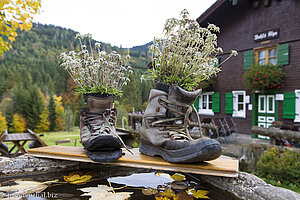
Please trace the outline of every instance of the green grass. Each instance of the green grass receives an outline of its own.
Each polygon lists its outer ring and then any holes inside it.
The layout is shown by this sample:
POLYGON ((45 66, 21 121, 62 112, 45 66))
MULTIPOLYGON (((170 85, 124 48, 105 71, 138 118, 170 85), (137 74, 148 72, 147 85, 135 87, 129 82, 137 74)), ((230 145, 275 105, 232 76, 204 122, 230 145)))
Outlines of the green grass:
POLYGON ((285 185, 281 184, 283 185, 278 186, 281 187, 282 187, 293 191, 300 194, 300 187, 295 186, 285 185))
POLYGON ((63 143, 58 145, 69 146, 74 146, 74 142, 76 138, 76 141, 77 139, 76 146, 82 146, 80 142, 80 132, 78 127, 76 127, 71 130, 67 131, 53 132, 40 133, 45 135, 40 138, 48 145, 51 146, 51 145, 55 145, 56 140, 61 140, 70 139, 71 141, 71 143, 63 143))
MULTIPOLYGON (((82 144, 80 142, 80 132, 78 127, 75 127, 70 130, 66 131, 51 132, 39 133, 38 134, 38 135, 43 134, 44 136, 39 137, 49 146, 56 145, 56 140, 64 140, 69 139, 71 140, 70 143, 65 143, 59 144, 57 145, 64 146, 74 146, 75 138, 76 140, 76 146, 82 146, 82 144)), ((6 145, 7 143, 9 149, 11 149, 13 145, 13 143, 11 142, 6 142, 6 145)), ((29 148, 28 145, 31 142, 29 141, 28 140, 24 147, 27 149, 29 148)), ((15 148, 12 153, 16 151, 16 148, 15 148)))

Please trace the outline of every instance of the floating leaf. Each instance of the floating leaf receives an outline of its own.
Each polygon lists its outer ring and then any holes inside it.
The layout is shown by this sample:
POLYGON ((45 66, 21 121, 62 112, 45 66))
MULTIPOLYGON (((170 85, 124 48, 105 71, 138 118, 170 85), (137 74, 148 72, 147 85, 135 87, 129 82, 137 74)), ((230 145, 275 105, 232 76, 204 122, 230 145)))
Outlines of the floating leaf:
POLYGON ((183 181, 175 181, 171 183, 171 185, 172 189, 179 190, 183 190, 188 188, 188 183, 183 181))
POLYGON ((164 185, 158 185, 157 189, 163 191, 169 188, 168 186, 164 185))
POLYGON ((181 181, 185 180, 185 176, 184 175, 179 173, 176 173, 172 175, 171 178, 175 181, 181 181))
POLYGON ((169 179, 170 179, 171 176, 169 174, 165 173, 156 173, 157 176, 163 177, 169 179))
POLYGON ((171 200, 167 197, 164 197, 156 196, 155 199, 158 200, 171 200))
POLYGON ((96 187, 90 187, 78 189, 85 193, 86 194, 80 195, 83 196, 91 196, 90 200, 125 200, 129 198, 132 193, 133 192, 114 192, 112 187, 109 187, 105 185, 99 185, 96 187))
POLYGON ((76 174, 73 172, 71 172, 68 176, 64 176, 64 179, 65 181, 71 183, 69 184, 73 184, 80 185, 85 184, 90 181, 91 181, 92 177, 92 176, 87 174, 83 175, 76 174))
POLYGON ((153 195, 159 192, 158 191, 157 189, 149 188, 143 188, 142 191, 143 194, 148 196, 153 195))
POLYGON ((186 192, 182 191, 183 192, 180 192, 173 197, 173 200, 193 200, 194 199, 193 196, 188 195, 186 192))
POLYGON ((210 192, 205 190, 200 190, 190 189, 186 191, 187 193, 192 195, 196 198, 209 199, 211 199, 207 196, 206 195, 210 192))
POLYGON ((170 198, 174 198, 172 197, 176 194, 175 193, 171 188, 168 188, 167 190, 157 193, 157 196, 167 197, 170 198))
MULTIPOLYGON (((8 193, 11 195, 13 194, 14 196, 30 194, 35 193, 39 193, 45 190, 50 184, 58 182, 58 180, 44 182, 28 181, 16 180, 17 185, 8 186, 4 186, 0 187, 0 192, 3 192, 8 193)), ((5 195, 4 196, 5 198, 5 195)))

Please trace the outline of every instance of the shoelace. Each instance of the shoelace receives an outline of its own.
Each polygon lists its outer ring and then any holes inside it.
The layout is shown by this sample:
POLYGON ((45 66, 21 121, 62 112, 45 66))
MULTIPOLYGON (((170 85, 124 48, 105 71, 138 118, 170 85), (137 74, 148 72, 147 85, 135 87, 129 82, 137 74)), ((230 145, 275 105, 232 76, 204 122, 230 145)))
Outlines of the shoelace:
POLYGON ((89 125, 90 130, 94 132, 93 133, 94 135, 103 134, 108 134, 112 133, 114 136, 118 138, 126 150, 130 152, 133 156, 133 154, 128 148, 125 144, 121 137, 116 133, 116 129, 113 128, 114 125, 116 120, 115 115, 115 111, 112 109, 108 109, 103 113, 96 113, 88 112, 87 114, 87 118, 85 119, 85 123, 89 125), (107 125, 108 126, 104 126, 105 129, 103 130, 103 125, 107 125), (108 115, 108 117, 105 116, 108 115), (101 130, 102 128, 102 132, 101 130))
MULTIPOLYGON (((163 98, 159 98, 158 101, 160 105, 173 112, 178 114, 179 116, 177 117, 160 120, 152 122, 151 125, 154 126, 164 127, 168 130, 173 132, 170 132, 170 137, 175 140, 178 139, 182 139, 193 140, 193 138, 191 137, 188 129, 191 123, 189 117, 190 115, 194 110, 197 114, 197 111, 193 103, 191 104, 180 103, 173 101, 168 100, 163 98), (183 119, 184 123, 185 124, 174 124, 174 122, 178 121, 183 119), (186 112, 185 113, 181 112, 181 108, 180 110, 179 107, 186 108, 186 112), (173 122, 173 124, 166 124, 169 122, 173 122), (176 106, 174 107, 171 106, 176 106)), ((197 120, 200 132, 200 137, 204 136, 203 135, 201 129, 201 124, 200 119, 198 113, 197 115, 197 120)))

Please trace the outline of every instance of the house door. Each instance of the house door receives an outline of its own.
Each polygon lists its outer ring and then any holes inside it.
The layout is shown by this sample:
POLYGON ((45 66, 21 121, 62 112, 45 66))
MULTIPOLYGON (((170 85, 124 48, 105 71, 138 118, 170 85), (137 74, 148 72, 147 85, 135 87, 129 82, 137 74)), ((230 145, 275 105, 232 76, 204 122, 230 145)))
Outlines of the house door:
POLYGON ((268 128, 270 127, 273 121, 275 121, 276 117, 276 112, 277 114, 275 103, 275 95, 258 95, 258 105, 257 118, 258 116, 257 122, 257 126, 261 127, 268 128))

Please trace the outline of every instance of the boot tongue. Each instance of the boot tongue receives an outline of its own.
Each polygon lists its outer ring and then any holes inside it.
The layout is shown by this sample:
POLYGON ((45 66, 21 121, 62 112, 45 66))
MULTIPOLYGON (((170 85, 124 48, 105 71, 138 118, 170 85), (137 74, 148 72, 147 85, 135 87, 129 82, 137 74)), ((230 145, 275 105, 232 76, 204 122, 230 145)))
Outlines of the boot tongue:
POLYGON ((177 102, 189 104, 194 102, 199 95, 201 94, 202 90, 200 89, 194 92, 189 92, 183 89, 176 85, 172 85, 170 89, 169 96, 169 100, 177 101, 177 102))
POLYGON ((87 101, 87 106, 90 112, 101 113, 105 112, 107 109, 111 109, 113 106, 114 98, 113 96, 103 97, 99 98, 99 97, 88 96, 87 101))

